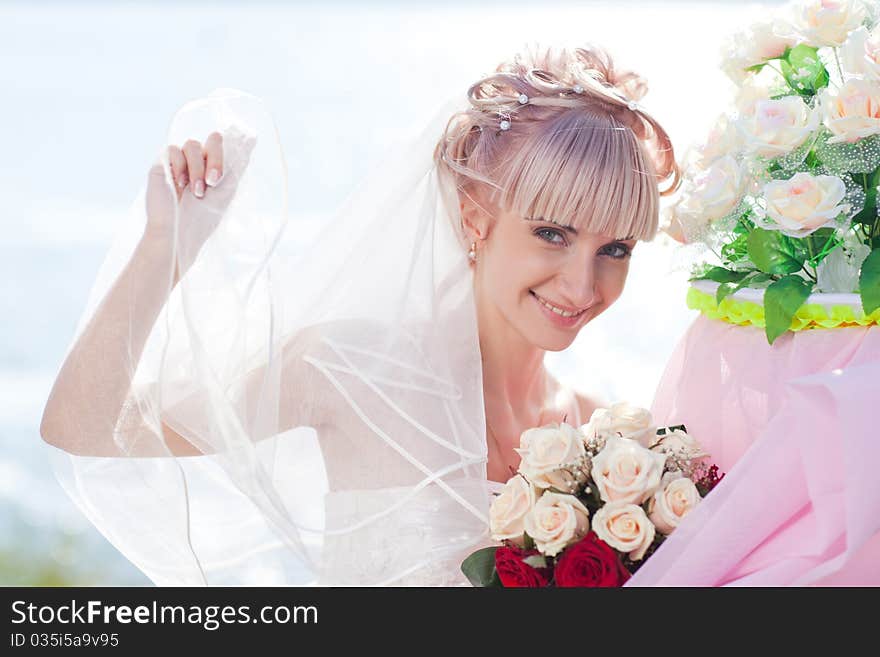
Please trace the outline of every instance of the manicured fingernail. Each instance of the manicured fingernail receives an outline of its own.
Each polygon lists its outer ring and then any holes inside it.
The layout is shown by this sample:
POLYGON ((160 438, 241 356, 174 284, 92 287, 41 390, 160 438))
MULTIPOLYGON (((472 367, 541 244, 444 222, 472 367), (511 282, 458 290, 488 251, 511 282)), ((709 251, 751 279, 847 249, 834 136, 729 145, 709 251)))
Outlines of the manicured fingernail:
POLYGON ((197 179, 194 184, 194 193, 196 197, 201 198, 205 195, 205 182, 201 179, 197 179))
POLYGON ((185 187, 187 185, 188 181, 188 177, 186 174, 182 174, 178 180, 178 184, 181 189, 185 187))
POLYGON ((212 169, 207 172, 206 181, 207 185, 212 186, 216 186, 220 179, 220 172, 216 169, 212 169))

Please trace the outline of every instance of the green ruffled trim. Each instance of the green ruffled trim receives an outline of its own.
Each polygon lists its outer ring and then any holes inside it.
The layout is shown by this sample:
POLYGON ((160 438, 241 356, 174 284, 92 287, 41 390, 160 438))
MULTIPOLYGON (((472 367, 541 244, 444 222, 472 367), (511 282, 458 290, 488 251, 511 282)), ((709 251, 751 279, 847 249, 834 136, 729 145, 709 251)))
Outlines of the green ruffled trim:
MULTIPOLYGON (((745 301, 727 297, 718 305, 714 296, 691 286, 687 295, 687 306, 713 319, 718 319, 735 325, 753 325, 761 328, 765 327, 764 309, 762 305, 751 301, 745 301)), ((852 326, 880 325, 880 309, 876 310, 866 317, 862 309, 856 310, 847 305, 833 305, 829 312, 822 304, 805 304, 797 312, 792 321, 791 332, 817 328, 832 328, 852 326)))

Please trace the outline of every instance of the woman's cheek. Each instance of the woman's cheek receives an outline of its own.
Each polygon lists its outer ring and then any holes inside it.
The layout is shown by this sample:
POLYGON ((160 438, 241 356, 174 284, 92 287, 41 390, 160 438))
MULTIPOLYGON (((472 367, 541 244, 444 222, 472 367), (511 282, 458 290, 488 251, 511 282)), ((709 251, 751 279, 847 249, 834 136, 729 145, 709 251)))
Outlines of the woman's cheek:
POLYGON ((622 261, 617 261, 605 262, 600 266, 599 289, 601 294, 603 307, 607 307, 614 303, 619 297, 624 289, 629 267, 629 258, 622 261))

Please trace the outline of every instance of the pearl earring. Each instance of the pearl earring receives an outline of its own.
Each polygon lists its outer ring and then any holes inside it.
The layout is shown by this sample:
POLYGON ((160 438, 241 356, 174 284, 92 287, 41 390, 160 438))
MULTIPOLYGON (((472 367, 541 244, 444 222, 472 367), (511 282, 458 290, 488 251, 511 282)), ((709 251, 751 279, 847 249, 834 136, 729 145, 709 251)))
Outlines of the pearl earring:
POLYGON ((468 256, 471 261, 475 261, 476 259, 476 242, 472 242, 470 249, 468 253, 468 256))

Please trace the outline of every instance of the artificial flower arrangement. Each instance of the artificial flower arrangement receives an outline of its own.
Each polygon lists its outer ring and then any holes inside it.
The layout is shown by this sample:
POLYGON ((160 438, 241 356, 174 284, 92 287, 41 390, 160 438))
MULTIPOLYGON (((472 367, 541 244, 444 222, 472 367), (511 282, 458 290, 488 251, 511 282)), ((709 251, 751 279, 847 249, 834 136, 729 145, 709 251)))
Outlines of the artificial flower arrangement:
POLYGON ((619 402, 608 409, 596 409, 589 422, 578 429, 563 422, 526 430, 521 436, 518 452, 522 458, 519 469, 489 507, 491 536, 503 545, 484 548, 471 554, 462 564, 462 570, 474 586, 529 587, 621 587, 712 488, 721 480, 716 465, 708 466, 707 455, 696 440, 687 434, 684 426, 654 428, 650 411, 619 402))
POLYGON ((668 231, 686 243, 701 244, 712 256, 696 266, 688 299, 689 306, 737 324, 763 325, 769 344, 790 329, 880 324, 880 226, 877 195, 880 182, 880 28, 877 4, 856 0, 803 0, 788 5, 772 19, 734 36, 726 47, 724 69, 739 87, 734 109, 718 119, 707 139, 686 155, 681 197, 669 210, 668 231), (845 293, 834 297, 844 305, 807 303, 822 298, 822 293, 845 293), (736 298, 754 298, 758 304, 737 304, 736 298), (748 296, 747 288, 762 291, 748 296), (742 306, 754 306, 752 314, 742 306))

